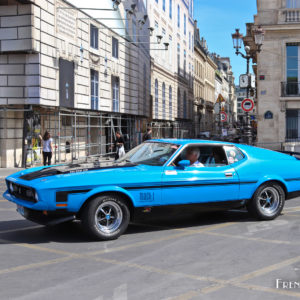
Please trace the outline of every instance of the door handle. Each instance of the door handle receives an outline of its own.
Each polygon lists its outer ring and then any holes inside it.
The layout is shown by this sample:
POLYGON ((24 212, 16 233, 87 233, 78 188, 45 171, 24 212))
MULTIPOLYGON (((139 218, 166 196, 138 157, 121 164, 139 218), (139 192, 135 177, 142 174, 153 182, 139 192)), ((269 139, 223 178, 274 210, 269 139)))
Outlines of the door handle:
POLYGON ((227 177, 232 177, 233 175, 234 174, 230 172, 226 172, 225 175, 227 177))

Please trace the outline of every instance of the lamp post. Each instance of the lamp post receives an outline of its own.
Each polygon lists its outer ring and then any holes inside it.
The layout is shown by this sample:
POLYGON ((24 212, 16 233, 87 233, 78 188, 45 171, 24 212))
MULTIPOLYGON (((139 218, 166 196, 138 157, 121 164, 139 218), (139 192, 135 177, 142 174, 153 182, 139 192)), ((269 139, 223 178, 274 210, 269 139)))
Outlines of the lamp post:
MULTIPOLYGON (((243 36, 239 31, 239 29, 236 29, 236 32, 232 34, 233 46, 236 51, 236 55, 241 55, 245 60, 246 58, 247 64, 246 73, 248 77, 247 92, 247 98, 249 98, 250 86, 250 76, 249 67, 250 59, 253 59, 255 54, 261 52, 261 48, 263 43, 264 37, 264 32, 260 25, 253 31, 254 35, 254 40, 256 47, 256 49, 252 49, 248 46, 244 47, 246 54, 244 54, 238 49, 241 49, 242 44, 243 40, 243 36)), ((252 142, 252 132, 250 122, 249 112, 246 112, 246 120, 245 135, 247 140, 247 144, 251 144, 252 142)))

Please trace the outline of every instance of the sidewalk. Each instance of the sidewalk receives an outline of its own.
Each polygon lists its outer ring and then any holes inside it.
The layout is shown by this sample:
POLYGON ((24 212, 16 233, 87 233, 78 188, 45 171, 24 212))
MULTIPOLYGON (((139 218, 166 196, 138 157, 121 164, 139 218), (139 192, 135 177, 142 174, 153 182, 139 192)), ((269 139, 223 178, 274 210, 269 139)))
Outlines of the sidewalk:
POLYGON ((22 168, 0 168, 0 179, 3 179, 9 175, 17 172, 23 170, 22 168))

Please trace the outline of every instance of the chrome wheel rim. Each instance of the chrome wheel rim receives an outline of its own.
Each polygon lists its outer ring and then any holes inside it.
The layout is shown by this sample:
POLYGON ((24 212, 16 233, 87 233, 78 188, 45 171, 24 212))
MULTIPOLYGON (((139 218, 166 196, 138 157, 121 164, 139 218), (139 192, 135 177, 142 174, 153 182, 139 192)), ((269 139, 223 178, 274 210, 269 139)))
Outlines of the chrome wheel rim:
POLYGON ((113 201, 109 201, 102 203, 97 209, 95 215, 95 224, 97 225, 97 229, 103 233, 108 234, 110 234, 117 230, 120 226, 122 222, 123 216, 122 210, 118 204, 113 201))
POLYGON ((265 187, 261 192, 258 197, 258 201, 260 210, 266 215, 272 215, 277 212, 278 208, 280 205, 280 197, 279 193, 277 189, 273 187, 265 187))

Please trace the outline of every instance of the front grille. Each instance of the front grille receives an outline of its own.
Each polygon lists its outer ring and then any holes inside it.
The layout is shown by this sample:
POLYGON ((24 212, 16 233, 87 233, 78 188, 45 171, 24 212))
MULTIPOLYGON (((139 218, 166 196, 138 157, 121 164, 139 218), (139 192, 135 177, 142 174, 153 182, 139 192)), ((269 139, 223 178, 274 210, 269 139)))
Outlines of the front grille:
POLYGON ((11 194, 20 199, 30 202, 35 203, 37 202, 35 198, 35 190, 32 188, 20 185, 12 182, 8 182, 8 190, 10 193, 11 194))

